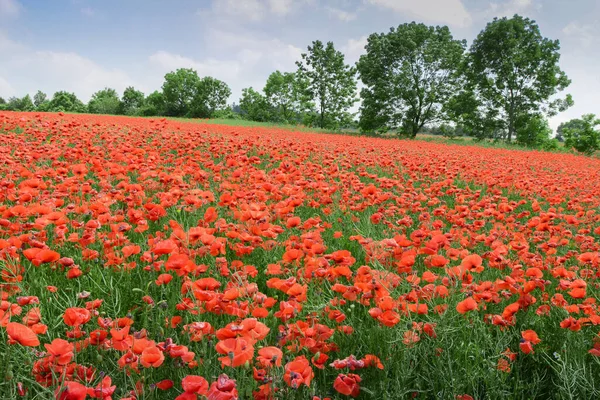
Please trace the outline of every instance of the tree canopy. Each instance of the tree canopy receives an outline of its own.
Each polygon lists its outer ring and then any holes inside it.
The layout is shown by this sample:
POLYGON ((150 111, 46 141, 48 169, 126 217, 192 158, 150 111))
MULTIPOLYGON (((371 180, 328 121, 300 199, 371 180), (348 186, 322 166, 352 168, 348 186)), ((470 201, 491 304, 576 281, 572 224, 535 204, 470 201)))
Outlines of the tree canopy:
POLYGON ((316 114, 313 122, 318 127, 335 129, 350 122, 352 117, 349 110, 358 100, 356 94, 355 68, 345 64, 344 54, 336 50, 333 43, 329 42, 325 45, 319 39, 308 46, 308 52, 302 54, 301 60, 297 62, 298 68, 297 72, 299 79, 307 82, 302 94, 316 103, 316 114))
POLYGON ((242 115, 246 118, 252 121, 265 122, 272 120, 272 109, 266 97, 251 87, 242 90, 242 96, 240 100, 239 105, 242 115))
POLYGON ((91 99, 88 104, 88 112, 96 114, 117 114, 120 107, 120 100, 118 95, 115 89, 106 88, 93 94, 91 99))
POLYGON ((362 105, 359 125, 362 130, 369 132, 386 132, 391 130, 400 131, 413 137, 427 124, 445 120, 444 105, 456 90, 460 80, 459 70, 467 42, 453 39, 448 27, 433 27, 413 22, 393 28, 387 33, 369 35, 365 52, 357 64, 359 75, 365 87, 361 91, 362 105))
POLYGON ((542 36, 537 24, 531 19, 516 15, 511 18, 494 18, 477 37, 470 48, 466 74, 472 89, 477 95, 485 117, 492 120, 492 125, 501 131, 501 135, 510 143, 518 128, 518 121, 526 114, 540 113, 550 116, 569 107, 573 103, 569 94, 563 99, 553 99, 557 94, 569 85, 570 81, 559 65, 560 55, 560 45, 558 40, 551 40, 542 36))
POLYGON ((197 84, 195 93, 192 101, 190 113, 190 117, 211 118, 216 111, 225 109, 227 105, 227 100, 231 94, 231 90, 225 82, 212 77, 207 76, 199 80, 197 84))
POLYGON ((165 75, 162 90, 164 97, 166 113, 171 116, 188 116, 191 111, 193 101, 196 96, 200 79, 196 71, 192 69, 180 68, 173 72, 170 72, 165 75))
POLYGON ((563 126, 562 131, 565 141, 565 146, 569 148, 574 148, 582 153, 591 154, 600 149, 600 131, 596 130, 596 126, 600 125, 600 120, 593 114, 586 114, 580 119, 571 120, 563 126))
POLYGON ((138 90, 131 86, 128 86, 124 91, 121 101, 119 110, 119 114, 128 115, 138 115, 144 105, 145 99, 144 93, 138 90))

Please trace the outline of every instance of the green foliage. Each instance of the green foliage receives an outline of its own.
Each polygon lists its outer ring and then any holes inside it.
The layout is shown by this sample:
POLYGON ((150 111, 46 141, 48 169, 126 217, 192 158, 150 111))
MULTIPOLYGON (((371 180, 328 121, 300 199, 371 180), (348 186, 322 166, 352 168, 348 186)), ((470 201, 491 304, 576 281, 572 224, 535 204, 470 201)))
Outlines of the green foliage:
POLYGON ((445 103, 444 109, 448 118, 454 122, 466 135, 474 137, 477 140, 482 140, 488 138, 495 138, 499 131, 498 125, 496 117, 497 112, 494 108, 485 109, 480 106, 480 101, 471 87, 467 86, 460 90, 445 103))
POLYGON ((597 119, 594 114, 586 114, 580 119, 572 120, 565 124, 562 130, 565 140, 565 146, 569 148, 574 148, 578 151, 587 154, 591 154, 600 149, 600 131, 594 128, 598 125, 600 125, 600 119, 597 119))
POLYGON ((35 107, 29 95, 27 95, 22 98, 13 97, 9 98, 8 102, 4 105, 4 109, 10 111, 34 111, 35 107))
POLYGON ((553 41, 543 37, 535 21, 516 15, 512 18, 496 18, 477 36, 470 50, 468 67, 466 71, 469 82, 479 101, 478 107, 484 109, 480 115, 491 121, 485 123, 500 130, 502 136, 510 142, 517 131, 518 121, 522 116, 540 112, 550 116, 571 106, 573 102, 569 95, 564 99, 550 101, 557 93, 563 90, 571 83, 559 66, 560 52, 559 40, 553 41))
POLYGON ((36 110, 40 111, 44 111, 48 108, 49 102, 49 101, 46 94, 40 90, 38 90, 34 96, 33 101, 36 110))
POLYGON ((296 63, 298 67, 297 76, 301 81, 306 82, 306 86, 303 90, 302 96, 305 101, 314 101, 317 108, 316 113, 307 117, 306 121, 321 128, 337 129, 348 124, 352 121, 352 116, 348 110, 357 102, 356 93, 355 68, 345 64, 343 52, 335 50, 333 43, 329 42, 325 45, 320 41, 315 41, 308 48, 308 52, 302 54, 302 60, 296 63))
POLYGON ((263 90, 267 101, 274 109, 273 120, 287 123, 291 123, 300 121, 304 112, 313 108, 313 105, 308 102, 305 95, 307 87, 307 81, 301 79, 295 72, 288 72, 282 73, 279 71, 274 71, 268 78, 265 86, 263 90))
POLYGON ((272 121, 275 113, 271 112, 271 106, 265 96, 251 88, 242 89, 242 96, 239 104, 243 117, 251 121, 264 122, 272 121))
POLYGON ((91 99, 88 104, 88 109, 90 113, 97 114, 109 114, 113 115, 117 114, 120 108, 120 100, 116 90, 110 88, 106 88, 93 94, 91 99))
POLYGON ((559 141, 564 142, 564 130, 567 129, 571 128, 569 129, 583 130, 585 125, 583 121, 580 119, 572 119, 572 120, 565 122, 562 123, 558 126, 557 131, 557 135, 556 137, 559 141))
POLYGON ((231 94, 231 90, 226 83, 217 79, 208 76, 199 80, 196 87, 196 91, 192 100, 190 112, 190 117, 209 118, 213 117, 214 113, 217 111, 225 109, 227 105, 227 100, 231 94))
POLYGON ((180 116, 191 117, 210 118, 214 112, 225 108, 227 100, 231 93, 229 88, 226 83, 215 78, 209 77, 200 78, 195 70, 182 68, 165 75, 165 81, 162 87, 164 96, 164 105, 166 114, 170 116, 180 116))
POLYGON ((124 91, 120 104, 119 111, 118 113, 124 115, 139 115, 144 105, 145 97, 143 92, 137 90, 133 87, 129 85, 124 91))
POLYGON ((454 40, 448 27, 434 27, 413 23, 401 25, 387 33, 369 35, 365 53, 357 64, 359 75, 365 87, 361 91, 362 102, 359 126, 365 132, 386 132, 392 130, 403 132, 413 138, 425 124, 445 120, 443 105, 456 90, 459 83, 459 71, 466 45, 465 41, 454 40))
POLYGON ((546 119, 541 114, 535 114, 533 115, 523 115, 518 118, 516 124, 516 140, 518 144, 529 147, 538 148, 542 148, 550 140, 551 130, 546 119))
POLYGON ((162 88, 164 96, 165 111, 168 116, 188 116, 191 114, 192 104, 197 93, 200 79, 196 71, 191 69, 180 68, 173 72, 166 73, 162 88))
POLYGON ((155 91, 146 97, 144 104, 138 113, 143 116, 157 116, 166 114, 166 104, 165 97, 163 93, 159 91, 155 91))
POLYGON ((48 105, 48 111, 55 112, 74 112, 81 113, 86 112, 86 106, 78 99, 74 93, 70 93, 65 91, 59 91, 54 94, 48 105))
POLYGON ((213 114, 211 118, 217 119, 230 120, 241 120, 242 116, 238 113, 234 111, 232 107, 226 107, 226 108, 218 110, 216 110, 213 114))

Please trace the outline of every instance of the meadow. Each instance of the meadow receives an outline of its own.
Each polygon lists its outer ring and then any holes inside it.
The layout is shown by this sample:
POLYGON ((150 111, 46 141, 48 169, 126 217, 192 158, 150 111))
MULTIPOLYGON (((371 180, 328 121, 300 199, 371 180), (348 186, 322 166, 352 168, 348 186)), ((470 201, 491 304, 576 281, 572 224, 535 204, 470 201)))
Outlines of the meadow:
POLYGON ((5 399, 302 399, 583 399, 600 397, 599 273, 600 261, 600 160, 576 155, 306 132, 263 126, 232 126, 171 120, 92 115, 1 112, 0 127, 0 398, 5 399))

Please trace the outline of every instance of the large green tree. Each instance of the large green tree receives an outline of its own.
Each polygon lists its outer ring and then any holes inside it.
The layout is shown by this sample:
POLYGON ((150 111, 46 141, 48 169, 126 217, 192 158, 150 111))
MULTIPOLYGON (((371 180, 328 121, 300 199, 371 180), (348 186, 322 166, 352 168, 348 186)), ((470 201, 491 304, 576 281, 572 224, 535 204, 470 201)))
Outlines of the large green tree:
POLYGON ((81 113, 86 111, 86 107, 77 97, 74 93, 70 93, 65 91, 57 91, 53 96, 48 105, 48 111, 59 112, 77 112, 81 113))
POLYGON ((88 104, 88 109, 90 113, 99 114, 109 114, 114 115, 118 113, 120 106, 120 100, 116 90, 111 88, 105 88, 93 94, 88 104))
POLYGON ((192 69, 180 68, 173 72, 170 72, 165 75, 164 82, 162 86, 162 90, 164 95, 165 109, 166 113, 171 116, 190 116, 193 102, 197 94, 200 79, 196 71, 192 69))
POLYGON ((312 107, 305 96, 306 90, 306 81, 303 81, 295 72, 285 72, 275 71, 269 75, 265 86, 263 90, 265 94, 266 99, 273 108, 275 112, 273 116, 277 121, 289 123, 301 121, 303 113, 312 107))
POLYGON ((580 119, 576 118, 562 123, 558 126, 556 138, 563 143, 564 139, 564 133, 566 129, 575 129, 577 130, 584 129, 584 123, 582 119, 580 119))
POLYGON ((208 76, 199 80, 196 85, 196 90, 191 103, 189 115, 193 117, 206 118, 211 118, 216 111, 222 110, 227 107, 227 100, 231 94, 231 90, 226 83, 213 77, 208 76))
POLYGON ((33 99, 34 107, 35 105, 36 110, 40 111, 44 111, 48 108, 49 101, 46 94, 40 90, 38 90, 34 96, 33 99))
POLYGON ((469 64, 467 70, 467 76, 474 90, 487 117, 492 119, 507 140, 511 141, 518 128, 518 122, 525 114, 535 114, 539 112, 547 116, 551 116, 573 104, 569 94, 563 99, 556 99, 556 95, 571 83, 559 66, 560 52, 559 40, 553 40, 543 37, 535 21, 515 14, 512 18, 496 18, 486 26, 473 42, 469 54, 469 64))
POLYGON ((143 105, 140 110, 140 115, 147 116, 161 116, 166 114, 166 104, 165 97, 163 93, 159 91, 154 91, 146 97, 143 105))
POLYGON ((121 101, 119 110, 119 114, 126 115, 136 115, 140 113, 142 108, 144 105, 145 97, 143 92, 137 90, 133 87, 129 85, 124 91, 121 101))
POLYGON ((365 87, 361 91, 362 102, 359 126, 363 131, 372 132, 400 131, 405 134, 414 137, 427 124, 440 122, 447 119, 444 112, 444 106, 448 99, 455 93, 460 82, 459 70, 466 46, 466 41, 455 40, 447 26, 435 27, 413 22, 394 27, 387 33, 373 34, 368 37, 365 54, 361 57, 357 64, 359 75, 365 87))
POLYGON ((9 99, 5 106, 5 109, 11 111, 34 111, 35 107, 31 98, 28 94, 21 98, 13 97, 9 98, 9 99))
POLYGON ((271 121, 273 118, 273 110, 266 97, 251 87, 242 89, 242 96, 239 103, 240 110, 244 118, 252 121, 265 122, 271 121))
POLYGON ((574 148, 582 153, 591 154, 600 149, 600 131, 596 130, 596 126, 600 125, 600 119, 597 119, 594 114, 586 114, 580 119, 575 119, 568 122, 563 126, 562 131, 565 141, 565 146, 569 148, 574 148))
POLYGON ((349 109, 358 101, 356 97, 356 82, 355 77, 356 69, 344 63, 344 54, 334 48, 333 42, 329 42, 325 45, 317 40, 308 46, 308 52, 302 54, 302 59, 297 62, 298 69, 297 74, 299 79, 305 81, 307 86, 304 91, 304 95, 316 103, 316 119, 312 122, 319 127, 336 129, 351 122, 352 118, 349 109))
POLYGON ((549 142, 552 131, 549 126, 547 119, 540 114, 523 114, 517 122, 516 137, 517 143, 524 146, 535 148, 544 148, 549 142))

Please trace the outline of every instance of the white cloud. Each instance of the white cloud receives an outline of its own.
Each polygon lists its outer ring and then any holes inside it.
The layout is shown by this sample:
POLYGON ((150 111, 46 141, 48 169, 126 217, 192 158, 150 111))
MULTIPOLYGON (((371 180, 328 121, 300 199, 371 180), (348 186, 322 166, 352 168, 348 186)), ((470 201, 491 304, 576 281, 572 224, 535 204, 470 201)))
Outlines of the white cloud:
POLYGON ((61 90, 73 92, 83 101, 87 101, 94 92, 105 87, 111 87, 120 92, 127 86, 137 84, 134 80, 122 70, 106 68, 87 58, 73 52, 36 51, 0 35, 0 52, 10 56, 0 58, 0 89, 4 96, 7 91, 11 95, 22 96, 28 93, 33 94, 39 89, 51 95, 56 91, 61 90))
POLYGON ((581 46, 585 48, 592 46, 595 42, 600 42, 600 31, 597 24, 592 25, 590 24, 583 24, 576 22, 571 22, 561 30, 565 35, 578 41, 581 46))
POLYGON ((149 59, 151 66, 150 75, 161 78, 155 82, 156 89, 160 87, 164 74, 179 68, 191 68, 196 70, 200 76, 211 76, 224 81, 229 85, 232 91, 230 102, 237 102, 241 95, 242 89, 251 86, 258 90, 262 89, 269 74, 275 70, 292 71, 296 69, 295 62, 300 59, 301 49, 283 42, 278 39, 265 39, 256 37, 249 34, 242 35, 220 30, 209 30, 205 39, 209 50, 213 48, 229 55, 229 59, 217 59, 213 58, 197 59, 164 51, 155 52, 149 59))
POLYGON ((302 3, 290 0, 213 0, 212 9, 207 11, 199 11, 198 14, 202 16, 222 18, 233 18, 241 22, 258 22, 263 21, 269 17, 282 17, 291 14, 296 7, 302 3))
POLYGON ((4 100, 8 100, 9 97, 16 95, 16 93, 14 89, 10 83, 5 79, 1 76, 0 77, 0 95, 4 100))
POLYGON ((293 6, 292 0, 268 0, 269 8, 270 6, 270 11, 275 14, 281 16, 289 14, 292 10, 292 6, 293 6))
POLYGON ((355 20, 357 17, 357 13, 354 13, 343 10, 338 8, 327 6, 326 5, 325 9, 330 15, 344 22, 349 22, 355 20))
POLYGON ((266 8, 264 3, 259 0, 246 0, 242 1, 236 0, 214 0, 213 5, 213 12, 219 16, 229 16, 242 17, 254 21, 261 21, 266 15, 266 8))
POLYGON ((22 8, 20 4, 17 0, 0 0, 0 18, 5 17, 9 17, 13 18, 19 15, 22 8))
POLYGON ((70 53, 47 51, 37 51, 24 56, 20 61, 23 75, 32 78, 34 82, 29 82, 30 87, 27 91, 32 92, 39 88, 51 91, 52 87, 47 84, 51 82, 60 82, 61 89, 76 93, 83 100, 89 99, 94 92, 105 87, 111 87, 121 92, 129 85, 135 82, 123 71, 116 69, 107 69, 86 58, 74 53, 70 53))
POLYGON ((367 43, 367 36, 363 36, 358 39, 349 39, 347 43, 343 46, 342 46, 341 50, 345 55, 346 63, 353 64, 357 61, 361 55, 365 53, 365 47, 367 43))
POLYGON ((177 54, 173 54, 166 51, 159 51, 150 56, 149 60, 162 80, 164 74, 179 68, 191 68, 197 71, 200 76, 210 76, 227 81, 227 77, 238 75, 241 69, 241 64, 237 61, 222 61, 214 59, 209 59, 201 61, 196 60, 177 54))
MULTIPOLYGON (((301 58, 302 49, 295 46, 285 43, 278 39, 274 38, 264 38, 258 37, 249 32, 235 33, 218 29, 212 29, 207 32, 206 42, 209 49, 223 51, 240 55, 242 51, 250 51, 258 53, 260 56, 256 58, 256 63, 251 64, 254 65, 260 61, 267 68, 271 67, 288 69, 295 68, 294 63, 301 58)), ((245 67, 249 67, 246 63, 245 67)))
POLYGON ((491 2, 489 6, 481 15, 482 18, 487 19, 492 17, 496 17, 500 18, 505 17, 512 17, 516 14, 524 14, 539 11, 542 7, 540 0, 509 0, 502 3, 491 2))
POLYGON ((389 9, 397 13, 406 14, 416 18, 435 22, 444 23, 460 27, 465 27, 470 25, 472 21, 471 15, 467 10, 461 0, 365 0, 366 3, 389 9))

